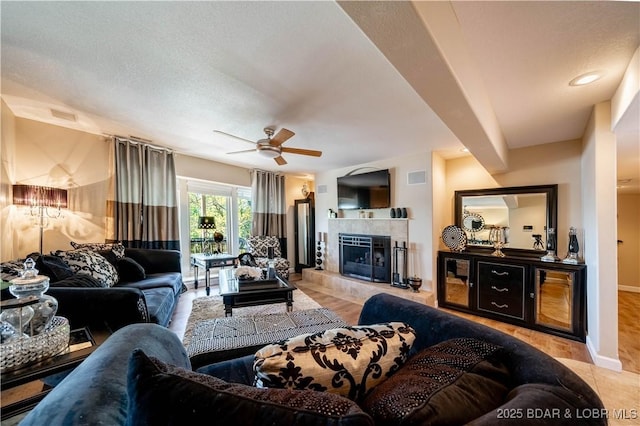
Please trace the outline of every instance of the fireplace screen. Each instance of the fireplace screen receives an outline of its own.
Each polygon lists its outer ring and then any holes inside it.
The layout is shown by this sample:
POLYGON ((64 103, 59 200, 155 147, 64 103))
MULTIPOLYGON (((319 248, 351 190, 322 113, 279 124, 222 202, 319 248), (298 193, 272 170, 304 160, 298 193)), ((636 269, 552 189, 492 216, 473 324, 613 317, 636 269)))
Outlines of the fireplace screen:
POLYGON ((346 234, 340 233, 339 238, 340 274, 373 282, 390 282, 390 236, 385 236, 346 234))

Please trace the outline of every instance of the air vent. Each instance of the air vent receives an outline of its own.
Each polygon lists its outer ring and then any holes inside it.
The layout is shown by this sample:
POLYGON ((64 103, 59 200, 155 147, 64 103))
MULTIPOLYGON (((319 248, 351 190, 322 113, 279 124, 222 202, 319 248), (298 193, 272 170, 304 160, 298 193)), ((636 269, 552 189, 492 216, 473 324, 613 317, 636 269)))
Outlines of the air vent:
POLYGON ((73 121, 73 122, 77 121, 75 115, 71 113, 66 112, 54 109, 50 109, 51 113, 53 117, 69 121, 73 121))
POLYGON ((321 194, 323 193, 327 193, 327 185, 318 185, 317 188, 317 193, 321 194))
POLYGON ((426 171, 422 170, 421 171, 417 171, 409 172, 407 175, 407 184, 410 185, 426 184, 426 171))

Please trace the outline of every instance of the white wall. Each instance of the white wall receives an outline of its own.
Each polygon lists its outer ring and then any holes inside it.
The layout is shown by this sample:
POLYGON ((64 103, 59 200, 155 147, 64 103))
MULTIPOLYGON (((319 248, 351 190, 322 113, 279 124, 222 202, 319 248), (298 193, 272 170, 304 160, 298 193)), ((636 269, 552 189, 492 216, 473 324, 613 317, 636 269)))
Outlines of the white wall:
POLYGON ((611 131, 611 117, 610 102, 604 102, 594 107, 583 141, 582 170, 583 219, 586 224, 584 242, 584 255, 587 266, 587 319, 588 325, 587 346, 596 365, 620 371, 622 367, 618 357, 618 331, 616 217, 616 149, 615 136, 611 131))
MULTIPOLYGON (((340 169, 336 169, 318 173, 315 178, 316 192, 316 232, 328 232, 328 208, 337 211, 337 178, 357 169, 370 167, 380 169, 389 169, 391 176, 391 207, 406 207, 408 211, 409 237, 408 245, 410 259, 417 258, 417 262, 409 261, 409 275, 415 274, 423 278, 423 289, 428 290, 435 290, 435 285, 432 286, 432 277, 434 276, 432 214, 431 155, 427 152, 392 158, 381 161, 356 165, 340 169), (407 173, 417 171, 424 171, 427 179, 425 184, 409 185, 407 179, 407 173), (318 189, 326 187, 326 193, 319 193, 318 189)), ((372 212, 374 218, 389 218, 389 209, 373 209, 368 211, 372 212)), ((340 211, 341 217, 358 218, 358 210, 340 211)), ((373 170, 362 169, 364 172, 373 170)))

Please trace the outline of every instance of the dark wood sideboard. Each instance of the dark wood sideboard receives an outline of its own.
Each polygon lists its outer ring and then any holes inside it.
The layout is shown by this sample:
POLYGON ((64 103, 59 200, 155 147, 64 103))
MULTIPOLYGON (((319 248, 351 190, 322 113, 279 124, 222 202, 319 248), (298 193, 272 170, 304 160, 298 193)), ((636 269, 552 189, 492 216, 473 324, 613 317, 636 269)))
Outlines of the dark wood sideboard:
POLYGON ((497 257, 484 252, 457 252, 439 251, 437 268, 438 280, 438 303, 440 307, 461 311, 584 342, 586 338, 587 325, 586 318, 586 268, 584 264, 573 265, 560 262, 542 262, 539 257, 529 256, 517 256, 497 257))

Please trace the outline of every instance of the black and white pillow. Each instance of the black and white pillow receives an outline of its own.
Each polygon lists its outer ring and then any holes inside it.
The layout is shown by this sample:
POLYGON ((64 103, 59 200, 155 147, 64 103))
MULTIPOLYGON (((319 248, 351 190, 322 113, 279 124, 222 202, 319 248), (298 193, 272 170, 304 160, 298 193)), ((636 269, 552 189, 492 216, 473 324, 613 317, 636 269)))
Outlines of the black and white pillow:
POLYGON ((337 328, 313 334, 304 334, 263 348, 256 353, 253 368, 256 376, 255 385, 259 388, 307 389, 339 394, 357 402, 376 386, 388 378, 403 365, 413 344, 416 335, 413 328, 403 322, 392 322, 381 324, 337 328))
POLYGON ((74 249, 85 249, 93 251, 110 250, 115 254, 116 258, 123 258, 125 255, 125 247, 120 243, 79 243, 73 241, 69 242, 74 249))
POLYGON ((274 257, 281 257, 281 253, 280 244, 278 238, 274 236, 249 236, 247 239, 247 244, 250 252, 256 257, 268 257, 268 248, 273 246, 274 250, 274 257))
POLYGON ((105 287, 111 287, 116 284, 119 280, 118 272, 114 266, 108 262, 106 258, 97 253, 87 249, 79 249, 81 250, 57 251, 52 254, 61 258, 76 273, 81 273, 90 275, 97 279, 105 287))

